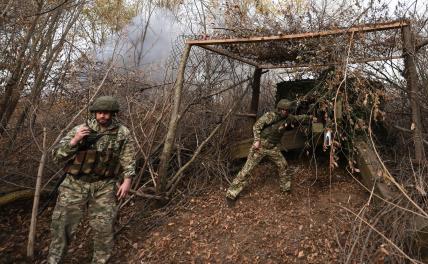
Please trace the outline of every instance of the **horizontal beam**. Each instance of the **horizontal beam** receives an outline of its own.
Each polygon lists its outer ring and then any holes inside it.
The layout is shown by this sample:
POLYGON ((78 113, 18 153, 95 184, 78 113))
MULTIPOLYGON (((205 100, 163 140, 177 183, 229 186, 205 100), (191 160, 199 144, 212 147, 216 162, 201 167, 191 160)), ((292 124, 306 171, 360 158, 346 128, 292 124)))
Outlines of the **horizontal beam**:
POLYGON ((326 36, 344 34, 350 34, 358 32, 361 33, 376 31, 389 30, 399 28, 410 25, 410 22, 407 20, 398 20, 400 21, 386 22, 387 23, 367 24, 359 25, 347 28, 343 28, 314 32, 299 33, 295 34, 254 37, 241 38, 219 39, 195 40, 187 40, 186 43, 190 45, 201 45, 199 46, 208 45, 235 44, 242 43, 249 43, 260 42, 275 41, 288 40, 309 38, 326 36))
MULTIPOLYGON (((336 65, 340 65, 344 63, 342 62, 329 62, 331 63, 310 64, 287 65, 275 64, 261 64, 260 63, 259 68, 266 69, 292 69, 299 68, 318 67, 331 66, 336 65)), ((349 61, 348 64, 357 64, 371 62, 377 61, 381 61, 397 59, 401 59, 403 58, 402 54, 397 56, 381 57, 376 57, 360 59, 352 60, 349 61)))
POLYGON ((257 114, 251 113, 235 113, 235 116, 244 117, 248 117, 252 118, 257 117, 257 114))
MULTIPOLYGON (((223 55, 228 57, 242 62, 253 66, 258 68, 258 64, 255 62, 241 57, 230 52, 229 52, 208 46, 203 46, 201 45, 200 47, 218 54, 223 55)), ((199 46, 198 44, 197 46, 199 46)))

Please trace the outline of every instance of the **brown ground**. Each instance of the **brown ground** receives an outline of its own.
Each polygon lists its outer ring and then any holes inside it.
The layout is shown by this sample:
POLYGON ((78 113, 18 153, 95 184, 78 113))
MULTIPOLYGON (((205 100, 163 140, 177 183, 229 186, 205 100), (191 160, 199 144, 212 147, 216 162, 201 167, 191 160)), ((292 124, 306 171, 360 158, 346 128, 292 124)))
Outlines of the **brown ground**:
MULTIPOLYGON (((186 199, 179 205, 171 206, 147 215, 144 201, 139 201, 123 210, 119 222, 123 224, 130 220, 129 224, 119 233, 112 263, 301 263, 342 263, 342 247, 348 237, 353 217, 340 206, 356 211, 360 210, 367 197, 362 188, 341 170, 336 170, 330 178, 327 167, 318 167, 317 177, 314 168, 310 169, 309 162, 294 161, 289 168, 294 175, 292 194, 284 195, 279 192, 278 180, 268 164, 264 164, 257 169, 247 189, 232 209, 227 207, 224 197, 225 186, 216 185, 206 189, 198 195, 186 199)), ((24 263, 25 248, 30 217, 31 202, 22 202, 0 209, 0 263, 24 263)), ((89 228, 80 228, 76 239, 71 246, 66 263, 88 263, 90 259, 90 238, 89 228)), ((36 243, 36 263, 43 263, 47 253, 49 238, 48 228, 51 209, 40 218, 36 243)))

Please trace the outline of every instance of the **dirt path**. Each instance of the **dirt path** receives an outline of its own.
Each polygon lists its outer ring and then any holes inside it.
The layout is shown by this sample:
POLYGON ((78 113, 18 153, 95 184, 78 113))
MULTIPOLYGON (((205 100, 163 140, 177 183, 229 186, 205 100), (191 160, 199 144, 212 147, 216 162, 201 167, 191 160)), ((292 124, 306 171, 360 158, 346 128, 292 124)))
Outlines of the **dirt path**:
MULTIPOLYGON (((339 263, 343 263, 341 246, 348 238, 352 216, 340 207, 343 206, 357 212, 368 198, 363 189, 342 171, 336 170, 330 178, 327 167, 318 167, 318 174, 301 162, 292 162, 290 168, 294 173, 292 194, 284 195, 280 193, 277 179, 269 164, 265 164, 255 171, 249 186, 233 208, 228 208, 224 200, 225 186, 212 186, 199 196, 188 198, 184 204, 173 210, 166 216, 159 218, 142 218, 134 217, 129 226, 118 235, 112 263, 339 263), (155 227, 149 229, 148 224, 155 227)), ((0 263, 25 263, 24 254, 31 207, 30 203, 23 203, 2 209, 0 219, 0 263)), ((66 263, 89 263, 91 245, 86 221, 84 223, 71 247, 66 263)), ((49 243, 49 232, 50 212, 46 212, 40 219, 37 237, 36 256, 36 263, 44 263, 49 243)), ((143 214, 142 203, 138 202, 121 213, 119 221, 124 224, 132 213, 143 214)))
POLYGON ((292 164, 291 168, 295 171, 293 191, 291 195, 284 195, 279 192, 278 181, 267 165, 262 166, 255 174, 249 188, 244 192, 234 208, 228 208, 225 202, 223 188, 214 188, 202 196, 192 198, 187 205, 179 210, 163 224, 150 232, 142 245, 138 245, 138 258, 134 259, 144 263, 167 263, 171 262, 202 263, 341 263, 342 252, 338 243, 344 244, 348 235, 352 216, 346 213, 340 206, 356 210, 360 209, 366 198, 366 194, 356 183, 342 172, 336 171, 330 180, 327 168, 320 168, 318 177, 305 165, 292 164))

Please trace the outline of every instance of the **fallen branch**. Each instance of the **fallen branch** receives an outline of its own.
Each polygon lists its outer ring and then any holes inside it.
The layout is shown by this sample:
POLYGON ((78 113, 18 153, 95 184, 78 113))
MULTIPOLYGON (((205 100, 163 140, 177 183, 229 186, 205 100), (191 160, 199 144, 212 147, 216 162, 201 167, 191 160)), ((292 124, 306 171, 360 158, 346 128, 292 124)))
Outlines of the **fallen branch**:
MULTIPOLYGON (((0 207, 19 200, 29 199, 34 197, 34 189, 25 189, 27 190, 22 190, 11 192, 7 194, 0 197, 0 207)), ((47 191, 43 189, 43 193, 47 193, 47 191)))
POLYGON ((137 196, 149 199, 161 200, 165 200, 165 197, 157 195, 149 194, 143 192, 138 190, 132 190, 132 188, 129 192, 137 196))

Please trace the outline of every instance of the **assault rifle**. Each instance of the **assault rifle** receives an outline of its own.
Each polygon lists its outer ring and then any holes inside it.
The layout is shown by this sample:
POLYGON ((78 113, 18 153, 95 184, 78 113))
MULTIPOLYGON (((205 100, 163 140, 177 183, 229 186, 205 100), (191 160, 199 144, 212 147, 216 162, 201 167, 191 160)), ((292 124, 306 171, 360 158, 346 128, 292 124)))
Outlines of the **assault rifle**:
POLYGON ((81 144, 79 144, 78 149, 78 151, 87 150, 93 146, 101 137, 105 135, 104 133, 99 133, 96 131, 91 129, 89 135, 85 136, 82 140, 81 144))

